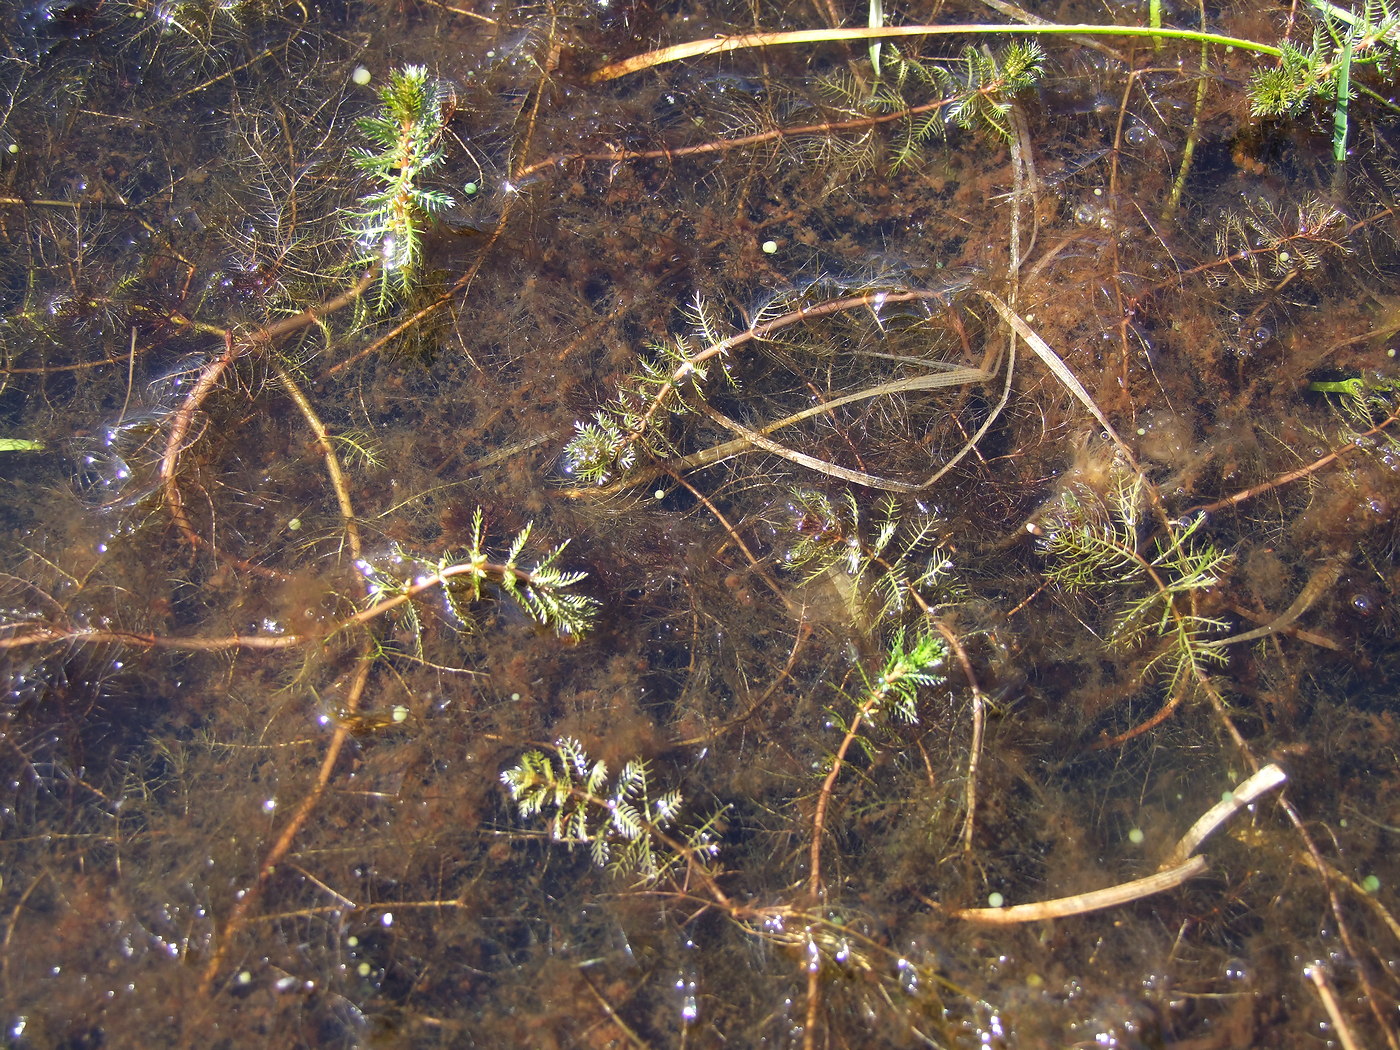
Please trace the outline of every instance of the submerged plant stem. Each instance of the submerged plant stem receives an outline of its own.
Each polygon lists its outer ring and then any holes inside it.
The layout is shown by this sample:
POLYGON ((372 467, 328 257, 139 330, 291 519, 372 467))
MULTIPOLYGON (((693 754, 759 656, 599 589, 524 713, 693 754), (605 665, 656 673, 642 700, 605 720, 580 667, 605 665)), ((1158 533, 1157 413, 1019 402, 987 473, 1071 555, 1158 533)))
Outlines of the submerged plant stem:
POLYGON ((1391 415, 1363 433, 1353 436, 1349 441, 1304 467, 1288 472, 1261 484, 1240 491, 1226 498, 1192 508, 1188 513, 1192 515, 1208 514, 1239 504, 1259 495, 1308 476, 1330 465, 1360 447, 1357 440, 1372 437, 1382 432, 1400 420, 1400 408, 1397 408, 1391 415))
MULTIPOLYGON (((329 785, 344 746, 352 734, 352 718, 339 719, 328 744, 313 785, 265 855, 250 886, 246 887, 230 911, 201 976, 199 992, 201 998, 206 998, 212 990, 227 957, 234 938, 247 923, 252 906, 259 899, 261 889, 287 855, 301 830, 321 799, 329 785)), ((357 711, 374 663, 363 652, 343 707, 351 716, 357 711)))
MULTIPOLYGON (((203 325, 194 325, 200 329, 217 333, 224 341, 224 352, 205 366, 194 386, 173 416, 160 463, 158 476, 168 511, 178 530, 192 547, 219 551, 196 530, 188 514, 178 483, 179 462, 196 415, 231 365, 245 355, 273 347, 290 334, 320 322, 324 318, 354 303, 372 284, 378 273, 377 267, 371 267, 354 286, 335 298, 302 311, 240 339, 230 330, 211 329, 203 325)), ((274 571, 239 559, 231 559, 240 568, 263 575, 281 576, 274 571)))
POLYGON ((346 542, 352 558, 358 560, 361 556, 361 541, 359 528, 350 498, 348 484, 328 431, 311 403, 281 362, 274 362, 274 369, 287 394, 297 406, 315 437, 335 493, 344 525, 346 542))
POLYGON ((863 27, 785 31, 758 32, 691 41, 662 48, 609 64, 588 75, 588 81, 594 83, 609 81, 632 73, 686 59, 755 48, 877 39, 961 35, 979 36, 1000 34, 1023 35, 1142 37, 1153 39, 1172 39, 1216 45, 1278 57, 1283 53, 1280 48, 1250 40, 1192 30, 1099 24, 1039 25, 975 24, 863 27))

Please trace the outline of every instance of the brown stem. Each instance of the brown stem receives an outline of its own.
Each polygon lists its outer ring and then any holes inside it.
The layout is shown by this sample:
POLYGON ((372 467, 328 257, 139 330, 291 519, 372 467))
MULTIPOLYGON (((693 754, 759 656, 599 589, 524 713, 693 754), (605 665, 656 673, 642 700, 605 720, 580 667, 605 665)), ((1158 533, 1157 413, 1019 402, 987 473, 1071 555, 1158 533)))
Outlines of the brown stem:
POLYGON ((1279 476, 1269 481, 1238 492, 1229 497, 1190 509, 1187 514, 1208 514, 1235 505, 1284 485, 1308 476, 1320 470, 1360 447, 1356 442, 1356 438, 1367 438, 1377 435, 1400 419, 1400 409, 1396 409, 1383 421, 1361 434, 1357 435, 1345 444, 1306 466, 1279 476))
POLYGON ((510 574, 520 584, 533 585, 537 582, 533 574, 516 566, 492 563, 463 562, 451 565, 356 613, 319 632, 297 635, 231 635, 219 637, 175 637, 105 629, 55 628, 42 624, 0 626, 0 631, 14 631, 7 636, 0 637, 0 650, 60 642, 82 644, 118 643, 147 648, 160 648, 181 651, 220 651, 232 649, 281 650, 325 640, 348 628, 365 624, 455 577, 469 575, 481 579, 501 579, 510 574))
POLYGON ((701 364, 751 342, 764 339, 773 333, 802 320, 817 318, 859 308, 920 301, 936 300, 946 306, 949 294, 947 290, 917 289, 904 292, 869 292, 827 301, 793 310, 772 320, 711 344, 677 367, 660 386, 625 438, 629 442, 638 440, 661 410, 701 364))
MULTIPOLYGON (((930 622, 949 644, 969 684, 973 698, 973 720, 966 777, 964 822, 961 835, 964 852, 971 853, 977 803, 977 778, 985 731, 985 717, 986 699, 973 670, 970 659, 954 632, 939 620, 931 618, 930 622)), ((914 597, 927 612, 931 611, 919 595, 914 597)))
POLYGON ((819 901, 821 892, 821 851, 827 813, 835 781, 839 775, 846 755, 858 732, 860 726, 865 717, 878 701, 878 696, 872 695, 857 711, 833 759, 832 764, 820 788, 813 818, 813 831, 810 849, 809 895, 815 903, 819 901))
POLYGON ((203 369, 195 385, 173 416, 159 470, 159 476, 168 512, 177 527, 191 546, 201 549, 209 546, 202 535, 195 530, 188 516, 177 480, 177 471, 179 458, 197 410, 228 368, 242 351, 235 343, 231 332, 224 332, 225 351, 203 369))
MULTIPOLYGON (((618 150, 556 155, 537 161, 520 170, 514 177, 518 180, 527 178, 544 170, 572 163, 597 162, 615 163, 632 161, 671 160, 753 146, 795 137, 832 134, 865 129, 903 120, 952 105, 958 98, 949 97, 888 113, 862 116, 842 121, 830 121, 792 127, 781 127, 728 139, 718 139, 682 147, 664 147, 647 150, 618 150)), ((978 93, 986 94, 1003 89, 1004 83, 999 80, 983 86, 978 93)))
POLYGON ((318 449, 322 454, 341 514, 348 547, 352 558, 358 561, 361 556, 361 538, 349 494, 349 488, 329 433, 310 401, 280 362, 274 362, 274 369, 285 390, 297 406, 315 436, 318 449))
MULTIPOLYGON (((236 340, 232 330, 220 331, 225 348, 223 353, 205 366, 194 386, 173 416, 158 474, 168 510, 177 528, 192 547, 214 550, 213 544, 194 529, 178 484, 179 460, 197 412, 231 365, 239 358, 254 351, 271 348, 288 336, 313 324, 355 302, 372 284, 378 272, 377 266, 366 272, 356 284, 339 296, 261 329, 244 339, 236 340)), ((280 575, 271 570, 237 559, 230 559, 241 568, 263 574, 280 575)))
MULTIPOLYGON (((264 857, 251 886, 245 889, 232 908, 201 976, 199 994, 202 999, 208 996, 226 959, 235 936, 246 925, 251 908, 258 898, 263 887, 289 852, 295 839, 325 792, 345 744, 352 734, 348 718, 338 722, 326 750, 315 782, 264 857)), ((372 661, 362 658, 348 694, 345 709, 352 713, 357 709, 367 683, 372 661)))

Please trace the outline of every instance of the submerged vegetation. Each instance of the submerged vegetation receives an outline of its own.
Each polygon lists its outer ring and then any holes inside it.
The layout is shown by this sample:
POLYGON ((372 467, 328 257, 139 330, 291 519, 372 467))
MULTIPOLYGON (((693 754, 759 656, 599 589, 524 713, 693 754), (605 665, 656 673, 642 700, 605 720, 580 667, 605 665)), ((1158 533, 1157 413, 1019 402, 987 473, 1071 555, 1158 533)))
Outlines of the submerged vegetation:
POLYGON ((13 1047, 261 1045, 274 1030, 305 1046, 1106 1046, 1399 1045, 1394 855, 1399 474, 1396 16, 1386 3, 1171 13, 1069 5, 1050 24, 1011 5, 302 4, 28 3, 8 16, 0 128, 0 685, 0 1007, 13 1047))
POLYGON ((381 91, 379 111, 356 122, 359 131, 372 147, 354 150, 354 164, 371 177, 377 187, 353 208, 346 227, 364 251, 357 262, 366 267, 378 267, 381 273, 380 305, 385 307, 391 294, 404 292, 413 284, 422 256, 423 222, 453 206, 453 196, 443 190, 424 187, 420 181, 442 163, 444 155, 440 147, 444 118, 450 115, 451 91, 445 83, 430 77, 423 66, 409 66, 389 73, 387 86, 381 91))
POLYGON ((644 882, 656 882, 681 861, 703 864, 716 850, 706 826, 687 831, 683 842, 673 837, 671 831, 684 800, 674 789, 654 799, 650 795, 646 762, 630 759, 612 779, 605 761, 591 761, 578 740, 566 738, 556 742, 557 762, 537 750, 525 753, 518 764, 506 770, 501 778, 525 820, 538 813, 549 813, 552 838, 571 845, 586 845, 594 862, 624 876, 638 878, 644 882))
POLYGON ((1158 530, 1150 548, 1143 549, 1144 478, 1125 470, 1104 496, 1067 489, 1043 526, 1043 547, 1049 561, 1045 578, 1067 592, 1126 592, 1128 597, 1114 614, 1104 642, 1112 649, 1125 653, 1162 641, 1140 672, 1144 675, 1158 667, 1169 677, 1168 695, 1175 695, 1207 674, 1209 663, 1224 664, 1225 654, 1209 642, 1228 628, 1227 621, 1195 612, 1200 599, 1219 584, 1228 571, 1229 555, 1196 537, 1206 520, 1199 516, 1187 524, 1171 522, 1158 530))

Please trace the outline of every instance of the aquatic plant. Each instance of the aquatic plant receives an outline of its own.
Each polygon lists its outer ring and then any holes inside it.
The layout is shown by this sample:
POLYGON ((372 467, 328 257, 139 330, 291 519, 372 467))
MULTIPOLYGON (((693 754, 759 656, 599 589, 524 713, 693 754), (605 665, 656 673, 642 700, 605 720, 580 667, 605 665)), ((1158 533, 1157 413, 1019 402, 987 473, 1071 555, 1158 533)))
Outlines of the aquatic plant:
MULTIPOLYGON (((1051 1030, 1070 1040, 1188 1039, 1227 1010, 1239 958, 1339 958, 1335 974, 1261 970, 1254 989, 1291 1006, 1278 1028, 1330 1025, 1393 1041, 1392 979, 1362 962, 1392 940, 1385 828, 1358 818, 1389 783, 1313 775, 1336 756, 1385 771, 1392 624, 1393 385, 1373 372, 1391 348, 1394 192, 1384 180, 1393 116, 1374 99, 1351 108, 1344 179, 1259 203, 1309 166, 1309 142, 1280 128, 1387 76, 1392 20, 1385 6, 1326 10, 1310 48, 1227 36, 1238 12, 1208 12, 1199 27, 1058 25, 912 26, 877 2, 859 29, 763 33, 711 9, 685 64, 592 59, 664 30, 640 7, 425 5, 410 41, 349 11, 258 4, 236 33, 219 5, 26 6, 95 16, 53 48, 0 70, 9 91, 0 309, 8 558, 0 587, 3 987, 12 1039, 66 1044, 259 1040, 276 1023, 349 1044, 373 1037, 688 1046, 704 1034, 746 1044, 992 1045, 1051 1030), (1285 756, 1309 794, 1251 808, 1250 826, 1203 859, 1176 831, 1268 752, 1285 756), (1277 60, 1300 95, 1268 121, 1246 122, 1246 80, 1285 96, 1260 70, 1277 60), (367 107, 346 75, 370 53, 412 53, 367 107), (202 1010, 165 1022, 150 989, 186 991, 202 1010), (1059 919, 1054 946, 995 927, 1059 919), (81 139, 116 120, 135 139, 98 150, 81 139), (1145 677, 1176 717, 1136 715, 1145 677), (1114 446, 1110 463, 1069 439, 1087 426, 1114 446), (974 46, 942 55, 911 38, 956 34, 974 46), (466 222, 434 227, 467 177, 466 222), (1121 906, 1159 892, 1150 922, 1121 906), (1212 177, 1189 177, 1198 142, 1212 177), (423 354, 382 353, 406 336, 423 354)), ((754 8, 758 25, 802 15, 754 8)))
POLYGON ((835 500, 816 490, 796 490, 783 508, 783 523, 797 539, 783 554, 783 561, 812 580, 824 576, 837 579, 846 600, 851 624, 868 630, 908 622, 910 612, 930 616, 935 607, 959 593, 951 575, 952 561, 938 543, 939 529, 946 526, 934 515, 916 508, 907 512, 891 495, 877 499, 872 520, 867 522, 855 493, 847 489, 835 500))
POLYGON ((823 840, 828 831, 827 819, 835 784, 847 762, 851 747, 858 746, 870 757, 876 749, 866 736, 866 728, 881 719, 915 723, 918 719, 918 700, 921 690, 944 683, 948 646, 932 629, 921 630, 911 636, 901 629, 894 631, 882 659, 874 672, 860 668, 861 691, 848 697, 849 709, 827 708, 829 724, 843 735, 832 753, 817 799, 812 822, 810 853, 809 892, 814 900, 823 893, 822 864, 823 840))
POLYGON ((779 443, 768 435, 808 420, 823 418, 848 405, 982 382, 992 377, 988 371, 919 354, 900 355, 895 348, 879 353, 864 349, 860 335, 844 335, 833 326, 841 320, 874 328, 881 339, 889 333, 882 316, 909 305, 947 307, 961 289, 957 281, 947 287, 915 288, 875 280, 866 288, 823 279, 771 295, 742 330, 726 329, 707 305, 699 301, 690 311, 696 331, 664 343, 653 343, 637 357, 635 367, 613 400, 594 412, 590 420, 575 422, 575 434, 564 450, 564 471, 590 486, 631 486, 651 476, 643 468, 670 459, 663 469, 689 469, 758 449, 844 481, 901 492, 916 492, 922 485, 835 464, 779 443), (904 374, 854 390, 834 391, 821 404, 749 427, 721 413, 710 402, 709 372, 716 370, 733 386, 736 351, 771 347, 829 362, 842 357, 855 363, 883 358, 905 367, 904 374), (676 422, 695 415, 726 428, 736 440, 683 456, 671 431, 676 422), (828 318, 825 328, 807 327, 828 318))
POLYGON ((1043 73, 1044 52, 1035 41, 1010 43, 1000 54, 973 45, 965 48, 959 60, 930 61, 892 46, 883 52, 880 77, 872 89, 849 74, 832 76, 823 82, 828 92, 849 112, 898 116, 898 139, 891 149, 891 169, 896 171, 914 162, 931 140, 944 137, 950 125, 969 132, 983 131, 993 138, 1008 142, 1013 134, 1009 123, 1013 99, 1034 87, 1043 73))
POLYGON ((455 204, 452 195, 439 188, 423 185, 421 181, 445 160, 440 142, 453 95, 447 83, 429 75, 426 67, 411 65, 392 71, 379 94, 380 111, 357 120, 356 127, 371 146, 354 150, 354 165, 371 177, 376 186, 347 214, 346 225, 360 249, 359 264, 378 268, 380 275, 378 302, 381 309, 409 290, 421 260, 423 222, 455 204))
POLYGON ((1316 99, 1332 103, 1333 121, 1332 137, 1334 162, 1342 164, 1348 143, 1350 101, 1358 88, 1387 106, 1394 104, 1351 78, 1370 66, 1384 78, 1392 76, 1400 59, 1400 17, 1386 0, 1364 0, 1359 10, 1350 10, 1322 0, 1313 0, 1312 7, 1319 17, 1310 42, 1281 41, 1277 66, 1254 71, 1247 90, 1252 112, 1262 116, 1298 116, 1316 99))
POLYGON ((1212 283, 1223 283, 1231 275, 1249 291, 1258 292, 1285 285, 1301 272, 1318 268, 1326 257, 1346 254, 1345 236, 1349 221, 1345 213, 1332 203, 1313 197, 1298 202, 1286 211, 1267 201, 1251 201, 1243 211, 1231 209, 1225 212, 1216 227, 1216 244, 1222 263, 1211 268, 1209 276, 1212 283))
MULTIPOLYGON (((569 543, 567 540, 540 554, 528 551, 534 523, 527 524, 511 539, 502 557, 493 557, 486 547, 484 511, 479 507, 473 513, 468 547, 450 549, 431 559, 396 547, 387 562, 392 564, 392 570, 362 558, 358 565, 367 582, 363 603, 367 609, 385 608, 386 604, 422 593, 425 580, 439 581, 450 624, 460 631, 470 630, 474 622, 473 607, 494 594, 513 602, 541 627, 570 638, 580 638, 591 629, 598 609, 597 599, 571 589, 588 576, 585 572, 563 569, 558 563, 569 543)), ((400 605, 417 646, 421 646, 422 624, 413 601, 400 605)))
POLYGON ((1231 557, 1199 535, 1205 519, 1199 516, 1186 523, 1171 523, 1145 553, 1145 484, 1141 476, 1123 469, 1105 495, 1071 487, 1061 494, 1055 507, 1039 524, 1042 548, 1048 557, 1047 578, 1068 592, 1137 593, 1117 606, 1105 644, 1131 653, 1145 645, 1158 645, 1141 670, 1143 677, 1159 671, 1168 678, 1167 693, 1175 695, 1192 680, 1204 677, 1208 668, 1225 663, 1225 652, 1206 643, 1229 627, 1221 618, 1198 614, 1195 603, 1200 593, 1219 584, 1231 557))
POLYGON ((500 776, 524 821, 538 815, 548 816, 551 839, 571 846, 586 846, 593 861, 624 877, 655 884, 681 864, 708 867, 718 851, 711 828, 721 815, 715 814, 698 826, 681 829, 676 822, 686 803, 678 790, 652 797, 647 762, 632 758, 613 776, 604 762, 591 760, 579 740, 564 737, 555 743, 553 756, 530 750, 500 776))

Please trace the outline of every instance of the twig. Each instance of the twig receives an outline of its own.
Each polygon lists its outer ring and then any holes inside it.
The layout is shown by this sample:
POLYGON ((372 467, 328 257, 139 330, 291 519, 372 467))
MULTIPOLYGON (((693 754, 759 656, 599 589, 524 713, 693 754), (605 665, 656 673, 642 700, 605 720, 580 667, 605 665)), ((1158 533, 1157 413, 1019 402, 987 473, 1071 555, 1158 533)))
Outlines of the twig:
POLYGON ((1047 901, 999 908, 968 908, 951 911, 952 917, 985 925, 1009 925, 1060 918, 1087 913, 1121 905, 1176 887, 1208 870, 1206 858, 1197 856, 1171 869, 1104 889, 1047 901))
POLYGON ((1152 875, 1095 891, 1042 902, 998 908, 967 908, 950 911, 953 917, 982 924, 1007 925, 1067 917, 1125 904, 1178 886, 1209 869, 1205 857, 1190 855, 1215 831, 1241 808, 1283 783, 1286 777, 1279 767, 1272 764, 1263 768, 1238 786, 1229 798, 1215 805, 1196 821, 1175 847, 1161 870, 1152 875))

